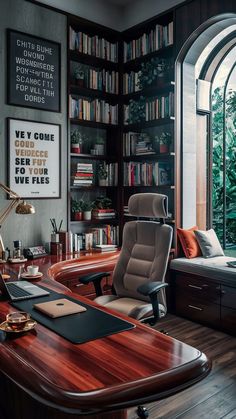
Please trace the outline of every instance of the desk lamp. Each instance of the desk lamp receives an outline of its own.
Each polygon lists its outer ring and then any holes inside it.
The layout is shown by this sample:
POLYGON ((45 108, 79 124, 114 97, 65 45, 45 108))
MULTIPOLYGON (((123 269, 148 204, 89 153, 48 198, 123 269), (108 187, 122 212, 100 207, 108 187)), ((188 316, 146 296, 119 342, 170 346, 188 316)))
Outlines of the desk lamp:
MULTIPOLYGON (((11 200, 8 206, 1 211, 0 212, 0 228, 3 223, 10 213, 13 208, 16 207, 15 212, 18 214, 22 214, 26 215, 35 213, 35 209, 34 206, 26 202, 16 193, 0 182, 0 188, 10 196, 11 200)), ((0 236, 0 256, 1 258, 1 253, 5 250, 3 242, 1 235, 0 236)))

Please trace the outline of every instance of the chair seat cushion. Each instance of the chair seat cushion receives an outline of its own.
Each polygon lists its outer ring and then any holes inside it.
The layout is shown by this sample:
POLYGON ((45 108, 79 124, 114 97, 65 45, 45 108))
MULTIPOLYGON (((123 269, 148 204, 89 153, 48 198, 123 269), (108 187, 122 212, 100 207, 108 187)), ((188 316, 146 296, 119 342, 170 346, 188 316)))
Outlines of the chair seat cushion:
MULTIPOLYGON (((131 298, 125 298, 127 297, 122 298, 112 295, 110 296, 102 296, 95 299, 97 303, 115 311, 117 311, 135 319, 139 320, 143 318, 148 317, 152 315, 152 307, 151 303, 146 303, 146 302, 131 298)), ((160 313, 161 317, 165 315, 166 311, 163 305, 159 304, 160 313)))

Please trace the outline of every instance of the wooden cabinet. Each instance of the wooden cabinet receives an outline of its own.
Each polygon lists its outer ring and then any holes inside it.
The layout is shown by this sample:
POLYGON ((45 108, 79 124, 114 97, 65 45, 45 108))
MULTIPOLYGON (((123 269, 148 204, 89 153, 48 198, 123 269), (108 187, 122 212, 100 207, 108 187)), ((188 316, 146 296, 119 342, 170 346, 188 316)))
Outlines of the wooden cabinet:
POLYGON ((174 272, 174 276, 172 278, 172 282, 175 292, 175 312, 176 314, 207 325, 234 334, 236 333, 236 286, 234 287, 226 285, 220 281, 186 273, 174 272))

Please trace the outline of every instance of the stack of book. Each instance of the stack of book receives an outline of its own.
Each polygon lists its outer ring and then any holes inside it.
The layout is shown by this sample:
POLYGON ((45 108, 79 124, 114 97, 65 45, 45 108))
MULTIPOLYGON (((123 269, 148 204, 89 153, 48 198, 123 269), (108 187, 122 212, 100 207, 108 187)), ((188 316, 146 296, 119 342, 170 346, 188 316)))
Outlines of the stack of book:
POLYGON ((104 245, 95 245, 94 250, 100 252, 107 252, 116 251, 117 249, 117 245, 106 245, 102 244, 104 245))
POLYGON ((117 217, 114 209, 94 209, 93 212, 93 218, 99 220, 103 220, 113 218, 117 217))
POLYGON ((77 166, 77 170, 73 177, 72 176, 73 186, 91 186, 93 183, 94 175, 93 171, 93 167, 92 163, 78 163, 77 166))
POLYGON ((173 45, 173 22, 170 22, 168 25, 164 26, 157 24, 154 29, 153 29, 148 33, 144 33, 140 38, 132 40, 129 42, 124 42, 124 62, 128 61, 158 50, 169 45, 173 45))
POLYGON ((70 27, 69 34, 70 39, 69 40, 69 45, 71 50, 76 50, 81 53, 92 55, 100 58, 114 62, 118 62, 118 43, 112 43, 103 38, 99 38, 97 35, 93 36, 89 36, 89 35, 80 31, 76 32, 72 27, 70 27))
POLYGON ((147 134, 143 133, 133 132, 129 132, 124 134, 123 141, 123 152, 125 156, 136 155, 140 155, 155 154, 155 151, 153 150, 153 146, 152 142, 150 138, 147 134))
POLYGON ((82 120, 98 122, 113 124, 118 124, 118 106, 109 104, 109 103, 99 99, 89 100, 82 98, 75 98, 70 95, 69 98, 69 118, 77 118, 82 120))

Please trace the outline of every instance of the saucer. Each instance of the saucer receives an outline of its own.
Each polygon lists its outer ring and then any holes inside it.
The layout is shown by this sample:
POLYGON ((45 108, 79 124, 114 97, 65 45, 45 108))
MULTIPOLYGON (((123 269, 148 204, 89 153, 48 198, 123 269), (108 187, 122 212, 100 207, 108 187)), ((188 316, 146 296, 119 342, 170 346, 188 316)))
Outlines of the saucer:
POLYGON ((32 275, 27 272, 22 272, 21 274, 21 278, 28 279, 35 279, 39 278, 43 276, 43 273, 39 272, 36 275, 32 275))
POLYGON ((37 322, 32 319, 31 319, 27 321, 23 329, 19 330, 13 330, 6 321, 0 324, 0 330, 5 332, 8 333, 21 333, 26 332, 31 330, 36 326, 37 322))

